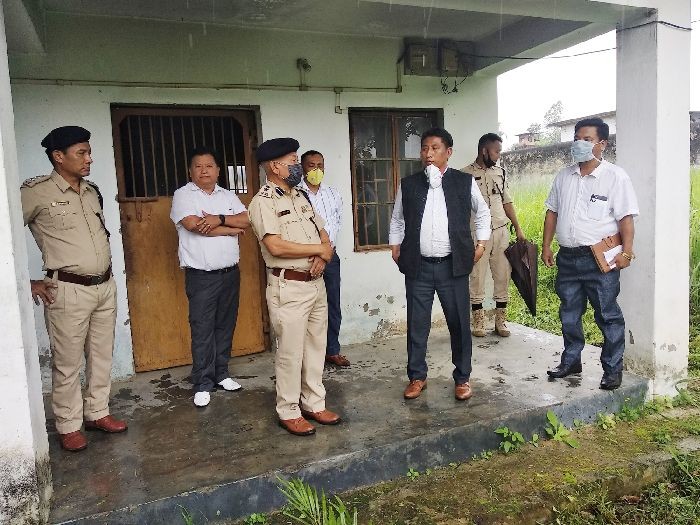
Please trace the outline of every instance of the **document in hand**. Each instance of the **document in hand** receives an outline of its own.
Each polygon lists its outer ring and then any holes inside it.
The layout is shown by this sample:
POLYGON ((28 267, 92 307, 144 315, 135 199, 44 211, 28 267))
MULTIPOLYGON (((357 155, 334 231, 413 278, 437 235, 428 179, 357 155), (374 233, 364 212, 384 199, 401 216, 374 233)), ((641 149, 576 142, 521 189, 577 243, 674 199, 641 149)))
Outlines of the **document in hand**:
POLYGON ((620 234, 616 233, 615 235, 604 238, 599 242, 591 246, 592 253, 602 273, 606 273, 612 270, 616 267, 614 260, 617 255, 622 252, 622 247, 620 234))

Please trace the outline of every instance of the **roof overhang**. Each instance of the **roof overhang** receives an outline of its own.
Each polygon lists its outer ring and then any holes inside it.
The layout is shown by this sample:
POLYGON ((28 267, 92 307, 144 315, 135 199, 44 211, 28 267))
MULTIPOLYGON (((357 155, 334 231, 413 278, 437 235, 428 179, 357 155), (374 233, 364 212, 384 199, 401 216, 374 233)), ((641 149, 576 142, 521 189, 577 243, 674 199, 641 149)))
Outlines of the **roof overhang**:
POLYGON ((304 34, 315 33, 401 39, 409 38, 444 39, 469 43, 473 52, 471 69, 482 74, 497 75, 533 59, 550 54, 611 30, 622 23, 648 15, 649 7, 639 6, 639 0, 628 0, 637 6, 621 5, 612 2, 572 0, 395 0, 231 0, 224 2, 213 0, 122 0, 118 2, 111 0, 41 0, 5 0, 3 4, 10 53, 42 53, 41 22, 47 14, 58 13, 77 17, 93 16, 152 20, 156 22, 176 22, 210 24, 266 30, 283 30, 299 32, 301 39, 304 34))

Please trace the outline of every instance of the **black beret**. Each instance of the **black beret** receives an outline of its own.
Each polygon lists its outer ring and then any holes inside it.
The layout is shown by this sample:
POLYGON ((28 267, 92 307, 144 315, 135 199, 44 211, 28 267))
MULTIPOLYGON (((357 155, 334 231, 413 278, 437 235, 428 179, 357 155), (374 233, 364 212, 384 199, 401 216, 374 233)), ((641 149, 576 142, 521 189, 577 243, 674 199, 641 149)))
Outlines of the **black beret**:
POLYGON ((256 156, 258 163, 276 159, 284 156, 290 153, 295 152, 299 149, 299 143, 296 139, 290 138, 274 138, 266 141, 259 145, 256 152, 256 156))
POLYGON ((86 142, 90 140, 91 134, 87 129, 77 126, 64 126, 52 130, 41 142, 41 146, 45 148, 49 151, 65 149, 75 144, 86 142))

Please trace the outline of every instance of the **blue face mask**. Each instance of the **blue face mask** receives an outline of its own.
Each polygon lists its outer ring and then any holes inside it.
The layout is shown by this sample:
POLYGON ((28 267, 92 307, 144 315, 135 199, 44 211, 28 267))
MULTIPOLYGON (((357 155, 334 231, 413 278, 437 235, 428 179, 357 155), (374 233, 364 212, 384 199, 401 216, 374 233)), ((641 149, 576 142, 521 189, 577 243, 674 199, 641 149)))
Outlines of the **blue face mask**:
POLYGON ((575 163, 583 163, 595 159, 601 161, 603 159, 597 159, 593 153, 593 147, 601 142, 593 143, 583 140, 575 140, 571 146, 571 155, 575 163))
POLYGON ((287 164, 279 163, 287 166, 288 170, 288 177, 281 179, 291 188, 297 186, 301 181, 303 177, 303 166, 299 163, 291 164, 287 164))

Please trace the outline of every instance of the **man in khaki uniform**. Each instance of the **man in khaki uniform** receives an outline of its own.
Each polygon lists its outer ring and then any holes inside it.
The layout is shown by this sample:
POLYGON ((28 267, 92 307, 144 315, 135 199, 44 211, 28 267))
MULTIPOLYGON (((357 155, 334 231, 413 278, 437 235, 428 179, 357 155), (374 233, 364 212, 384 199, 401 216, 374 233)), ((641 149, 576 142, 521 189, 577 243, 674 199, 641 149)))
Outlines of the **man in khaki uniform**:
POLYGON ((486 334, 483 302, 485 295, 485 280, 488 266, 490 266, 494 285, 494 299, 496 303, 495 330, 499 336, 508 337, 510 333, 505 322, 511 267, 504 253, 509 244, 510 238, 508 224, 512 222, 518 241, 526 239, 519 225, 508 187, 505 170, 496 164, 500 157, 502 146, 502 140, 497 134, 487 133, 480 138, 478 144, 478 155, 474 162, 461 170, 473 176, 491 212, 491 237, 486 243, 484 256, 476 263, 470 277, 470 293, 473 322, 472 335, 483 338, 486 334))
POLYGON ((276 408, 281 426, 294 435, 311 435, 316 429, 306 419, 311 419, 321 424, 338 424, 341 417, 325 408, 325 390, 322 381, 326 344, 328 315, 325 285, 321 277, 327 263, 333 257, 333 250, 322 218, 316 213, 307 197, 296 186, 301 182, 303 170, 296 153, 300 145, 297 140, 289 138, 279 138, 266 141, 258 147, 256 155, 267 176, 267 182, 249 204, 249 217, 252 228, 260 243, 261 251, 267 267, 267 281, 266 298, 271 321, 277 338, 277 353, 275 363, 277 397, 276 408))
POLYGON ((41 142, 54 168, 51 174, 27 180, 20 186, 24 221, 29 227, 41 251, 46 274, 45 279, 31 282, 32 295, 36 304, 43 302, 52 355, 52 407, 61 444, 65 450, 78 451, 87 447, 87 440, 80 430, 85 419, 85 430, 100 430, 111 433, 126 431, 127 424, 110 416, 108 404, 111 383, 110 378, 116 314, 116 289, 111 269, 111 257, 99 191, 96 185, 84 180, 90 173, 91 157, 90 132, 76 125, 53 129, 41 142), (86 363, 86 390, 82 395, 79 373, 84 355, 86 363))

